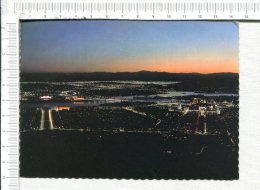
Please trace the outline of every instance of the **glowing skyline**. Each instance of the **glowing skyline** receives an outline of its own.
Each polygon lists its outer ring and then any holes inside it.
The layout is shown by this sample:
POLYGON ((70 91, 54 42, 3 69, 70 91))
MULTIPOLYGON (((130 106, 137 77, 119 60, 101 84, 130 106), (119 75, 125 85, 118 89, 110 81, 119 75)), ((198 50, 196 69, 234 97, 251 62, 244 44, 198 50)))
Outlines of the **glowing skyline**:
POLYGON ((102 20, 88 21, 77 21, 46 21, 24 22, 21 25, 21 72, 95 72, 99 71, 112 72, 124 72, 122 71, 134 72, 143 70, 152 71, 177 72, 192 73, 190 72, 205 73, 230 72, 239 73, 238 48, 238 27, 232 22, 183 21, 106 21, 102 20))

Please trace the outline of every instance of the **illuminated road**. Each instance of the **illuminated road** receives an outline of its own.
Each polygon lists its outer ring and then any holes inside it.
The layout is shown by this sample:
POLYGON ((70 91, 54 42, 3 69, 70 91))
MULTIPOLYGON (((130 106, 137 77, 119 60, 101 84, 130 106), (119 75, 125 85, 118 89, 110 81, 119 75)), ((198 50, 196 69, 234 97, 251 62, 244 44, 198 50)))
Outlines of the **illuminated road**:
POLYGON ((129 111, 133 113, 138 114, 143 116, 147 116, 145 112, 141 112, 129 107, 123 107, 124 110, 129 111))
POLYGON ((44 118, 45 112, 42 108, 41 111, 41 117, 40 126, 40 130, 43 130, 44 128, 44 118))
POLYGON ((141 115, 142 116, 147 116, 153 119, 158 119, 153 116, 154 115, 148 114, 144 113, 146 112, 141 112, 129 107, 122 107, 122 109, 123 109, 130 112, 141 115))
POLYGON ((52 115, 51 111, 53 110, 49 109, 48 112, 49 117, 50 129, 54 129, 53 122, 52 115))
POLYGON ((52 109, 49 109, 48 112, 48 116, 45 110, 43 109, 41 109, 41 117, 40 126, 40 130, 49 129, 54 129, 53 121, 52 116, 52 112, 51 114, 52 109), (45 115, 46 113, 46 117, 45 119, 45 115), (49 126, 48 124, 49 122, 49 126))

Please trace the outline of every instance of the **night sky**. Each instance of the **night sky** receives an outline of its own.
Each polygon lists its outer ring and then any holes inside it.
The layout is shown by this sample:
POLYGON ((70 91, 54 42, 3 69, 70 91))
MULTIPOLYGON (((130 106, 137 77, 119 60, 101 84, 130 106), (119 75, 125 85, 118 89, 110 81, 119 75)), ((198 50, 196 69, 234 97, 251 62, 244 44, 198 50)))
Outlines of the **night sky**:
POLYGON ((180 72, 190 73, 191 72, 206 73, 229 72, 239 73, 238 44, 238 26, 231 22, 181 21, 106 21, 102 20, 82 21, 46 21, 22 22, 21 27, 21 72, 65 72, 69 73, 76 72, 94 72, 98 71, 115 72, 127 71, 132 72, 144 70, 151 71, 180 72))

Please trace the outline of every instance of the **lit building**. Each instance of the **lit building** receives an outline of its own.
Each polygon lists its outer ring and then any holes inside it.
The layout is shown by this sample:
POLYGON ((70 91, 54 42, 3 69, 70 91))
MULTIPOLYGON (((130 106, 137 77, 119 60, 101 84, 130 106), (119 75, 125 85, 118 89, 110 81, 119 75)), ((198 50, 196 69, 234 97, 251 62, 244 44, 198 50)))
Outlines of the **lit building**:
POLYGON ((66 110, 69 111, 70 109, 70 107, 66 107, 64 106, 62 107, 55 107, 55 110, 58 111, 66 110))
POLYGON ((42 96, 38 99, 42 100, 46 100, 45 101, 53 99, 52 98, 52 96, 42 96))
POLYGON ((70 96, 72 97, 68 97, 65 99, 72 101, 82 101, 86 100, 82 97, 74 96, 70 96))

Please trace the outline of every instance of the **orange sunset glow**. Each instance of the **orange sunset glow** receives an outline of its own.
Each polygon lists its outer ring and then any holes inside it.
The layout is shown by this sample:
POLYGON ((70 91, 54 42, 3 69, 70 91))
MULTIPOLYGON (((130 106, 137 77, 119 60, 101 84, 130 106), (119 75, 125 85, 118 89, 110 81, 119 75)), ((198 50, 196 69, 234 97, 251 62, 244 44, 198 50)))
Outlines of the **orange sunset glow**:
POLYGON ((22 72, 63 72, 67 73, 78 72, 135 72, 144 70, 149 71, 154 71, 180 73, 209 73, 230 72, 239 73, 238 48, 238 27, 231 22, 168 22, 156 21, 152 22, 138 21, 89 21, 83 22, 75 21, 67 23, 59 21, 53 22, 43 22, 23 23, 22 28, 21 66, 22 72))

